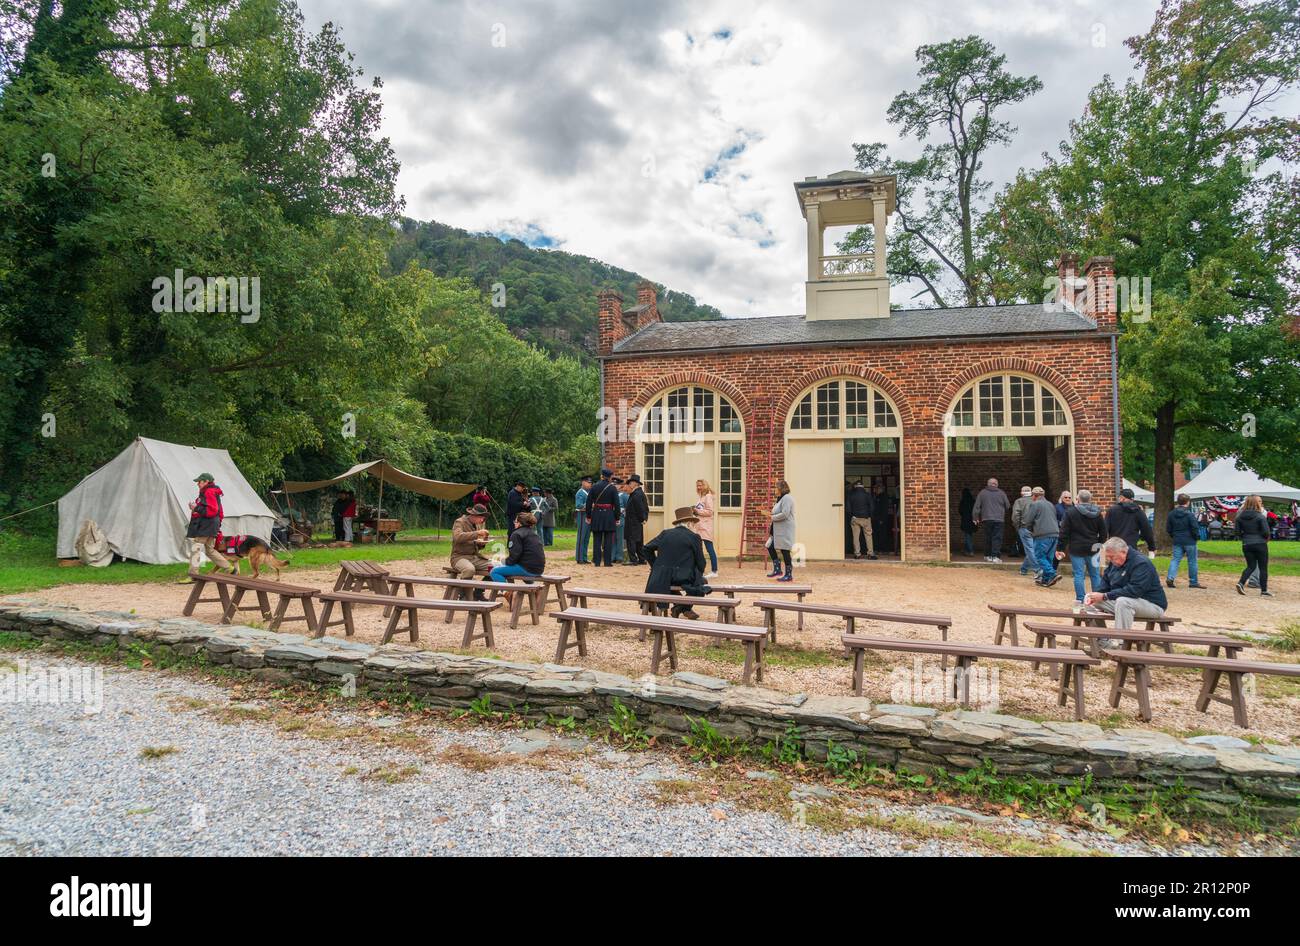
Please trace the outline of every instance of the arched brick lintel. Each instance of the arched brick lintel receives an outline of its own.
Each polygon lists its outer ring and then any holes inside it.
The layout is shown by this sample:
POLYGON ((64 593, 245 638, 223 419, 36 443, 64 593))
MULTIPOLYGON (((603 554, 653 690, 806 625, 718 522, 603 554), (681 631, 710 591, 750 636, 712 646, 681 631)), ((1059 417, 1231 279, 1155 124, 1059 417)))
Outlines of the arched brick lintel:
POLYGON ((1002 373, 1016 373, 1030 376, 1045 382, 1055 389, 1065 401, 1073 421, 1076 425, 1086 413, 1085 403, 1068 380, 1055 369, 1042 363, 1019 357, 1006 356, 986 360, 968 367, 946 385, 938 400, 938 407, 942 413, 950 410, 956 399, 966 387, 983 376, 1002 373))
POLYGON ((889 398, 898 412, 901 425, 907 427, 914 423, 914 416, 911 404, 898 387, 889 377, 870 367, 847 363, 837 363, 822 366, 807 372, 785 391, 776 406, 775 416, 783 426, 796 399, 809 388, 822 381, 841 378, 861 380, 877 388, 889 398))
POLYGON ((646 383, 629 407, 643 410, 648 404, 662 396, 670 390, 687 385, 697 385, 713 389, 730 401, 740 415, 745 430, 748 431, 753 420, 752 408, 747 398, 734 385, 717 375, 700 369, 681 369, 657 376, 646 383))

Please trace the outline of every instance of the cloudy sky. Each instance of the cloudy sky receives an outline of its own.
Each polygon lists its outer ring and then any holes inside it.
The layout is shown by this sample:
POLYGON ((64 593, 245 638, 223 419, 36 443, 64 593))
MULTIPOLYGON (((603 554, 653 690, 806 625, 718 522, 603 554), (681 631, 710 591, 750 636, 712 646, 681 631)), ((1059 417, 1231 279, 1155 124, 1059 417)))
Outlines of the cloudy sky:
POLYGON ((386 131, 403 166, 399 183, 409 215, 592 256, 637 272, 737 316, 801 313, 805 257, 803 224, 791 184, 806 176, 853 168, 853 142, 886 141, 900 158, 916 156, 920 143, 900 140, 885 119, 893 95, 916 85, 915 47, 975 33, 1005 52, 1012 73, 1039 75, 1045 90, 1005 114, 1020 129, 1014 145, 988 155, 988 173, 998 185, 1056 148, 1093 85, 1106 73, 1127 78, 1133 66, 1122 40, 1151 26, 1156 0, 894 0, 890 2, 581 0, 488 3, 475 0, 299 0, 310 27, 332 20, 368 75, 382 76, 386 131))

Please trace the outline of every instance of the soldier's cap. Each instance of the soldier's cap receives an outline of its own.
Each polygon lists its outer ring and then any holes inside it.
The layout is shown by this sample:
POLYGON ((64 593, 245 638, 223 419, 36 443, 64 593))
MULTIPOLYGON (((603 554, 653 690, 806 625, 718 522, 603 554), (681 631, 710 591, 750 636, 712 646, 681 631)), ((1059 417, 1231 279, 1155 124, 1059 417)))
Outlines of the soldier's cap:
POLYGON ((600 477, 613 477, 613 471, 608 468, 602 468, 600 472, 600 477))

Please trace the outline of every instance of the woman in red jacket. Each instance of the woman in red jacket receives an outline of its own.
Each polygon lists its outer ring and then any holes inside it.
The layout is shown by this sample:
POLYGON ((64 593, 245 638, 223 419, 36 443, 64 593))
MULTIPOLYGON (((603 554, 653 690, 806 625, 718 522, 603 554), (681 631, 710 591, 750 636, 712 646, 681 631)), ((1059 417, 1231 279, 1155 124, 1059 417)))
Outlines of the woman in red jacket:
POLYGON ((222 490, 214 483, 211 473, 201 473, 195 478, 199 491, 197 499, 190 502, 191 518, 186 535, 191 541, 191 558, 190 573, 198 573, 205 553, 217 569, 233 574, 235 570, 231 564, 215 547, 216 538, 220 530, 223 514, 221 502, 222 490))

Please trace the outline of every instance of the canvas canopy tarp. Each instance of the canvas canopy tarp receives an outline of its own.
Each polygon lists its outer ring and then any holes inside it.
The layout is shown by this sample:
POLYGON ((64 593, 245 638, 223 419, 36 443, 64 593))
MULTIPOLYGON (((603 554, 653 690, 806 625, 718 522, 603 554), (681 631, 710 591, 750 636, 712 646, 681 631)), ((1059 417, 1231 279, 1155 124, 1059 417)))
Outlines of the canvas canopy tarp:
POLYGON ((1237 469, 1235 457, 1227 457, 1212 461, 1195 477, 1177 492, 1188 495, 1191 499, 1202 499, 1214 497, 1259 495, 1266 500, 1287 501, 1300 500, 1300 490, 1263 477, 1248 469, 1237 469))
POLYGON ((77 557, 76 539, 86 519, 96 521, 116 555, 155 565, 189 561, 189 544, 185 536, 190 517, 189 502, 199 495, 193 478, 200 473, 211 473, 222 492, 224 535, 251 535, 269 541, 276 517, 241 474, 226 450, 179 445, 140 437, 109 463, 90 474, 59 500, 58 557, 77 557))
POLYGON ((1155 496, 1153 492, 1144 488, 1129 480, 1123 478, 1122 483, 1123 487, 1132 490, 1134 494, 1134 500, 1140 504, 1149 505, 1155 505, 1155 496))
POLYGON ((378 479, 383 483, 438 499, 453 500, 464 496, 474 490, 474 485, 446 482, 423 478, 403 471, 382 460, 376 460, 359 464, 333 478, 310 482, 298 481, 285 481, 282 490, 287 493, 296 493, 319 489, 336 484, 356 475, 363 473, 378 479))

